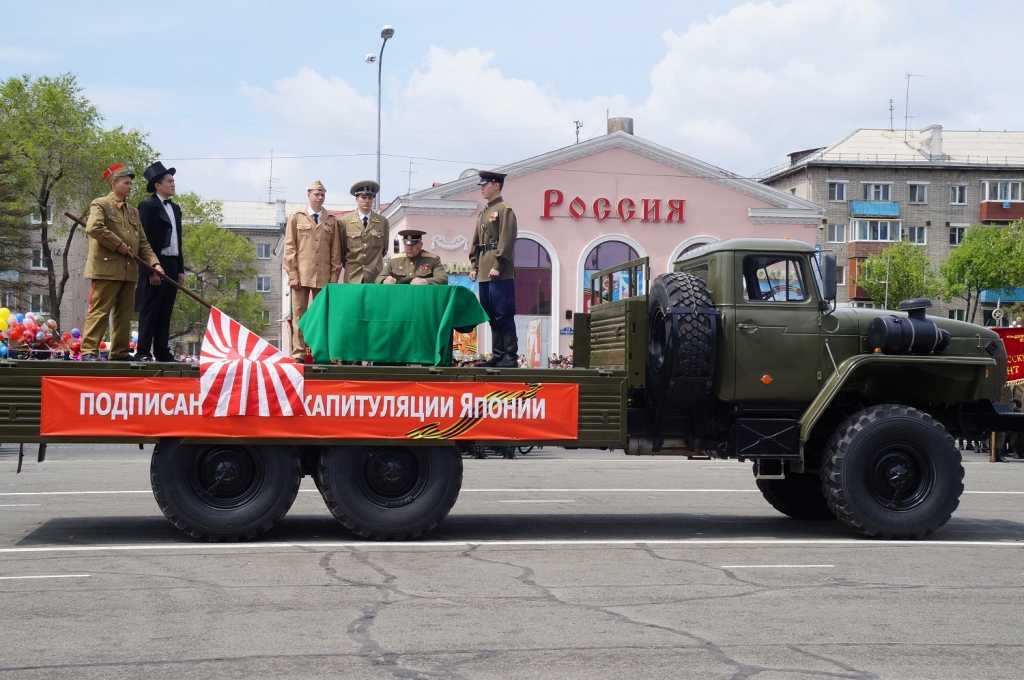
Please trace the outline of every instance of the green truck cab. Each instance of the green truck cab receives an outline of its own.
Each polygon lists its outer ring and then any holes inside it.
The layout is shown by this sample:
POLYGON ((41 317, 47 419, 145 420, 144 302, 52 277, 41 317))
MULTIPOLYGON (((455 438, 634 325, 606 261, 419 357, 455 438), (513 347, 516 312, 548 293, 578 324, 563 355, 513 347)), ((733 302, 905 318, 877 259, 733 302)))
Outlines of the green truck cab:
MULTIPOLYGON (((574 315, 574 369, 567 371, 468 367, 308 365, 305 386, 326 399, 306 406, 307 424, 273 436, 255 420, 234 429, 191 414, 200 374, 196 365, 118 362, 0 361, 0 442, 38 443, 40 462, 49 442, 155 442, 149 478, 159 507, 173 524, 192 537, 216 541, 247 540, 269 531, 291 507, 303 475, 311 476, 338 522, 358 535, 383 541, 421 537, 444 519, 462 489, 463 455, 475 446, 535 445, 620 449, 631 455, 702 455, 751 461, 757 486, 773 508, 797 519, 838 519, 855 532, 878 538, 921 538, 948 522, 963 491, 963 466, 952 436, 975 439, 990 431, 1024 432, 1024 417, 999 402, 1006 375, 1006 350, 995 332, 971 324, 925 316, 929 300, 902 301, 900 312, 835 307, 837 266, 831 254, 791 240, 741 239, 720 242, 686 253, 670 272, 651 281, 646 258, 595 273, 590 311, 574 315), (428 383, 463 397, 461 412, 452 411, 446 424, 360 437, 343 420, 319 430, 316 418, 344 416, 354 397, 342 398, 342 386, 360 385, 359 404, 372 403, 387 390, 418 390, 428 383), (513 428, 472 429, 479 423, 478 401, 495 415, 518 412, 547 385, 556 385, 562 410, 575 415, 575 436, 524 438, 513 428), (54 435, 44 424, 71 420, 46 401, 47 388, 84 383, 87 391, 64 400, 64 411, 98 413, 120 427, 54 435), (181 411, 191 417, 184 431, 126 429, 124 423, 159 403, 163 413, 181 411), (104 379, 140 379, 165 386, 160 394, 101 392, 104 379), (168 392, 176 385, 190 394, 168 392)), ((411 409, 413 397, 384 397, 411 409)))

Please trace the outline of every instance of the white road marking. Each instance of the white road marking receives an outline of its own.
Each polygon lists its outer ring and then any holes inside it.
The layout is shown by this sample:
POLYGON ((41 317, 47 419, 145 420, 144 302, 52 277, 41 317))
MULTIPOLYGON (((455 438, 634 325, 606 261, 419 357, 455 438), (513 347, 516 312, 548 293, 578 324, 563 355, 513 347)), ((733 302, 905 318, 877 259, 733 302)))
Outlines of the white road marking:
POLYGON ((964 491, 963 494, 994 494, 1017 495, 1024 495, 1024 491, 964 491))
POLYGON ((42 504, 0 504, 0 507, 26 507, 39 506, 42 504))
POLYGON ((572 503, 576 501, 572 500, 552 500, 547 499, 543 500, 500 500, 496 502, 503 503, 572 503))
POLYGON ((583 539, 490 540, 434 541, 383 543, 366 541, 340 542, 264 542, 221 544, 193 543, 160 543, 129 545, 57 546, 0 548, 0 554, 76 552, 121 552, 155 550, 171 550, 201 552, 279 550, 288 548, 322 550, 349 548, 374 551, 383 550, 407 550, 470 547, 512 548, 547 547, 618 546, 624 547, 651 546, 689 548, 741 546, 804 547, 885 548, 897 547, 916 548, 1007 548, 1024 549, 1024 542, 1016 541, 874 541, 854 538, 849 539, 583 539))
POLYGON ((834 568, 834 565, 819 564, 815 565, 803 565, 782 564, 778 565, 723 565, 721 569, 755 569, 770 568, 774 569, 779 568, 783 569, 794 568, 834 568))
MULTIPOLYGON (((476 488, 463 488, 462 493, 542 493, 546 492, 565 493, 590 493, 594 492, 611 493, 760 493, 758 489, 684 488, 476 488)), ((98 490, 96 491, 59 491, 37 492, 0 492, 0 497, 17 496, 81 495, 152 494, 152 490, 98 490)), ((1024 491, 964 491, 963 494, 1016 495, 1024 495, 1024 491)), ((300 489, 306 493, 320 493, 315 489, 300 489)))
POLYGON ((91 577, 91 574, 66 574, 62 575, 42 575, 20 576, 0 576, 0 580, 12 580, 35 579, 45 579, 68 578, 82 578, 91 577))
POLYGON ((152 494, 152 490, 103 490, 101 491, 61 491, 39 492, 0 492, 0 496, 33 496, 56 495, 88 495, 121 494, 152 494))

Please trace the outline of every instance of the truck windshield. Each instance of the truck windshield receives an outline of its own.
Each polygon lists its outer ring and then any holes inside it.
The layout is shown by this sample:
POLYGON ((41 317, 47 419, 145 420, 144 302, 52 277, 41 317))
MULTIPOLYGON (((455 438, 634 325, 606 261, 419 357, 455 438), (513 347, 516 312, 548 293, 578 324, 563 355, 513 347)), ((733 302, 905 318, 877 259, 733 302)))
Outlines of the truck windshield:
POLYGON ((743 261, 743 298, 747 301, 781 302, 804 301, 808 296, 799 260, 792 257, 774 255, 746 256, 743 261))
POLYGON ((812 272, 818 294, 820 300, 825 300, 823 277, 821 272, 821 268, 819 260, 820 255, 810 258, 812 272))

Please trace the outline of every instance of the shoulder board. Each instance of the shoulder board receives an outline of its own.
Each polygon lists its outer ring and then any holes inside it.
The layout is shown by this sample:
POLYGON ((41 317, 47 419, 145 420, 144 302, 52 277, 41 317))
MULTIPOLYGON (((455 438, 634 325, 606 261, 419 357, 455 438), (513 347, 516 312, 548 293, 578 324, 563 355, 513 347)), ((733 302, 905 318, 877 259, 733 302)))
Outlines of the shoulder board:
POLYGON ((370 222, 376 223, 381 221, 375 214, 371 214, 370 222))
POLYGON ((294 211, 291 215, 293 217, 297 215, 303 214, 307 214, 305 210, 306 209, 299 209, 294 211))
POLYGON ((503 201, 500 205, 504 208, 509 209, 511 209, 511 207, 508 203, 503 201))
POLYGON ((95 204, 106 207, 112 204, 108 197, 104 196, 105 197, 100 197, 93 200, 91 204, 95 204))

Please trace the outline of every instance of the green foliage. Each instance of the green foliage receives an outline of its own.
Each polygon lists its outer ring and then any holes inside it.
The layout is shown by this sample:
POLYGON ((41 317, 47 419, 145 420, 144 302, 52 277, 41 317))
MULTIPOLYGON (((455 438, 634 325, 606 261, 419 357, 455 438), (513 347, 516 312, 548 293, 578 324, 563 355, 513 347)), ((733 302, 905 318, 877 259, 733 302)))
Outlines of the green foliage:
MULTIPOLYGON (((252 291, 256 257, 255 247, 246 238, 216 226, 222 215, 221 203, 214 201, 203 201, 196 193, 178 195, 175 200, 181 205, 183 214, 183 245, 186 273, 185 285, 206 300, 255 333, 260 334, 266 329, 262 317, 262 296, 252 291), (250 290, 240 289, 244 283, 250 290)), ((207 323, 208 310, 186 295, 178 293, 171 323, 171 338, 191 337, 199 341, 207 323)))
POLYGON ((54 77, 11 77, 0 84, 0 153, 9 153, 12 160, 12 177, 27 207, 39 206, 50 215, 39 227, 37 241, 42 252, 54 318, 60 321, 60 306, 68 277, 66 258, 77 228, 61 217, 65 210, 81 215, 90 201, 109 192, 109 188, 102 179, 103 170, 116 163, 124 163, 140 180, 142 171, 156 156, 144 132, 120 127, 109 130, 102 128, 103 117, 97 109, 84 95, 73 74, 64 74, 54 77), (62 275, 58 284, 52 245, 58 237, 64 238, 62 275))
POLYGON ((900 241, 884 249, 881 254, 869 257, 862 264, 858 273, 857 284, 866 291, 873 301, 883 304, 887 303, 887 309, 897 310, 900 301, 917 297, 933 298, 940 294, 941 288, 922 246, 900 241))
POLYGON ((985 290, 1004 291, 1024 285, 1024 221, 1018 221, 1006 227, 984 226, 973 226, 965 233, 962 243, 953 250, 941 267, 946 300, 957 298, 964 300, 967 306, 966 319, 973 323, 977 314, 981 292, 985 290))
POLYGON ((0 272, 17 271, 23 268, 25 263, 25 251, 29 242, 29 212, 24 206, 17 184, 11 176, 11 161, 9 155, 0 154, 0 272))

